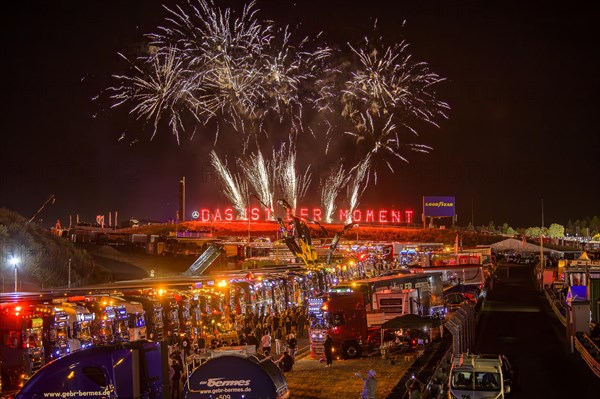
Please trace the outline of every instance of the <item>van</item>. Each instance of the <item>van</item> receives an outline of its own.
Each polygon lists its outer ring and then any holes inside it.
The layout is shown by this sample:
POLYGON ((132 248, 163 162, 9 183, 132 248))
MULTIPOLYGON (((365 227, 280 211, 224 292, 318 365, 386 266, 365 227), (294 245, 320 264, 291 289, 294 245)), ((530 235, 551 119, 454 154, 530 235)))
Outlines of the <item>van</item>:
POLYGON ((449 398, 466 399, 497 399, 507 397, 510 393, 510 386, 505 383, 505 378, 509 376, 504 375, 506 367, 503 367, 503 356, 499 355, 484 354, 478 355, 468 353, 464 353, 453 357, 452 365, 449 376, 449 398))

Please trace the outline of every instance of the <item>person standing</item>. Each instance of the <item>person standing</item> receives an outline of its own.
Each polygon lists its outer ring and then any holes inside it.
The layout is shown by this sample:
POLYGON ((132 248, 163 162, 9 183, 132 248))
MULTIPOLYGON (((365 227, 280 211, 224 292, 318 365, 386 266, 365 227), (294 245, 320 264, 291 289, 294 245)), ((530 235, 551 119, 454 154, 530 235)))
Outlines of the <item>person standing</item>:
POLYGON ((297 336, 300 338, 304 336, 304 332, 306 323, 306 318, 303 310, 301 310, 297 318, 297 336))
POLYGON ((285 330, 285 334, 289 334, 292 333, 292 324, 291 309, 288 309, 286 313, 285 314, 284 322, 285 330))
POLYGON ((266 329, 264 334, 261 338, 261 345, 264 355, 268 357, 270 356, 271 344, 271 336, 268 329, 266 329))
POLYGON ((254 345, 255 347, 255 349, 258 353, 259 343, 259 342, 257 338, 252 331, 247 337, 246 342, 247 345, 254 345))
POLYGON ((372 369, 368 371, 366 376, 362 376, 359 372, 355 373, 355 375, 362 379, 364 383, 363 389, 360 396, 360 399, 375 399, 376 395, 377 381, 375 377, 376 372, 372 369))
POLYGON ((172 360, 170 373, 171 377, 171 399, 180 399, 180 385, 181 375, 183 370, 180 361, 180 356, 178 352, 174 352, 172 356, 172 360))
POLYGON ((413 376, 412 378, 405 383, 405 385, 409 394, 409 399, 421 399, 422 387, 420 381, 418 380, 413 376))
POLYGON ((283 334, 282 327, 278 327, 275 331, 274 333, 275 343, 276 348, 275 349, 275 353, 278 355, 282 354, 283 350, 284 350, 285 342, 283 338, 283 334))
POLYGON ((328 333, 324 342, 324 349, 326 360, 326 367, 331 367, 333 359, 333 342, 331 337, 328 333))

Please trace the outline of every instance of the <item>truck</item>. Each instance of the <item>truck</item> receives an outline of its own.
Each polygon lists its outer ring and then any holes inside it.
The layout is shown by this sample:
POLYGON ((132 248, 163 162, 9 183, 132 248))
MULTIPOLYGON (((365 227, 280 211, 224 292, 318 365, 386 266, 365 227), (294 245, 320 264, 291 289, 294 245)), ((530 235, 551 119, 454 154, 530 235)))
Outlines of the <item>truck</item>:
POLYGON ((308 299, 309 305, 309 316, 312 326, 310 330, 311 348, 311 356, 316 357, 323 355, 323 343, 327 333, 332 337, 335 356, 345 358, 355 358, 371 348, 380 336, 382 324, 396 317, 410 314, 429 315, 434 307, 442 304, 442 288, 441 273, 433 273, 407 274, 399 273, 362 280, 358 280, 336 286, 323 295, 308 299))
POLYGON ((128 340, 132 341, 145 340, 147 337, 147 332, 145 312, 143 305, 139 301, 127 300, 121 297, 113 296, 117 304, 124 307, 127 315, 128 336, 128 340))
POLYGON ((69 340, 69 344, 70 352, 88 348, 92 346, 92 338, 91 327, 96 315, 85 307, 68 301, 58 301, 57 307, 67 314, 68 318, 69 340))
POLYGON ((46 345, 45 356, 46 354, 46 362, 67 355, 70 351, 69 334, 70 330, 69 325, 69 317, 63 308, 51 306, 52 305, 38 305, 46 309, 46 315, 43 319, 43 339, 46 345))
POLYGON ((95 314, 94 320, 91 326, 92 342, 95 345, 129 341, 128 315, 125 306, 119 303, 120 300, 106 296, 96 295, 71 297, 67 298, 71 302, 85 307, 95 314))
POLYGON ((48 314, 34 304, 29 303, 13 302, 15 303, 0 303, 0 382, 1 393, 19 388, 38 370, 45 364, 45 354, 43 342, 43 318, 48 314))
POLYGON ((161 302, 152 295, 145 296, 127 295, 123 297, 126 300, 141 303, 145 313, 147 338, 151 340, 161 341, 165 335, 164 331, 163 310, 161 302))
POLYGON ((78 351, 47 364, 31 377, 15 395, 14 399, 35 399, 48 397, 67 398, 83 397, 88 398, 133 398, 162 399, 168 392, 168 367, 166 360, 166 349, 161 348, 160 343, 148 341, 136 341, 91 347, 83 351, 78 351))
POLYGON ((508 382, 512 378, 510 365, 504 356, 495 354, 484 354, 478 355, 470 353, 462 353, 453 357, 449 377, 449 398, 467 398, 474 399, 489 398, 496 399, 508 397, 512 388, 508 382))
POLYGON ((362 292, 348 288, 332 289, 327 293, 318 297, 309 299, 309 316, 311 320, 311 327, 309 331, 311 353, 312 357, 319 357, 323 355, 325 338, 328 333, 332 338, 334 356, 346 359, 356 358, 371 350, 370 343, 374 335, 377 339, 380 335, 380 327, 384 322, 399 316, 410 314, 418 314, 417 300, 418 296, 415 289, 397 289, 383 290, 375 292, 371 303, 366 303, 362 292))
POLYGON ((163 309, 164 320, 165 326, 165 331, 170 331, 174 335, 178 335, 180 331, 181 327, 179 316, 179 308, 178 303, 175 297, 171 294, 164 294, 162 297, 161 302, 163 309))

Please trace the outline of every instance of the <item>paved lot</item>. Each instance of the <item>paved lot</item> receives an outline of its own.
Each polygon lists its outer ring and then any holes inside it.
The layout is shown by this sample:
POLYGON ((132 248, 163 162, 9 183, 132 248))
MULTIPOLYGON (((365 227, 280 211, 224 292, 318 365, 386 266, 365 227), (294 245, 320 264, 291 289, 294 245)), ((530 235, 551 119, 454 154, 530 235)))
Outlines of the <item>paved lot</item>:
POLYGON ((363 381, 354 374, 360 371, 363 375, 370 369, 375 370, 378 383, 377 398, 385 398, 391 391, 412 363, 412 359, 401 357, 393 361, 383 359, 379 356, 350 360, 334 360, 332 367, 326 368, 324 363, 306 356, 302 356, 296 360, 292 373, 286 373, 292 399, 313 399, 358 398, 363 386, 363 381))

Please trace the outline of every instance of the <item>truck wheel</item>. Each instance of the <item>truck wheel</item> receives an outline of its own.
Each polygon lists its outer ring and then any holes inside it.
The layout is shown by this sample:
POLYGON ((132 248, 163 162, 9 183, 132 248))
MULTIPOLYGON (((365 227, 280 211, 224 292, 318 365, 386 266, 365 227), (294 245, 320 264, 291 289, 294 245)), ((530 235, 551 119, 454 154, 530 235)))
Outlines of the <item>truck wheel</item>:
POLYGON ((350 343, 345 346, 343 353, 345 359, 353 359, 359 357, 360 351, 358 345, 353 343, 350 343))

